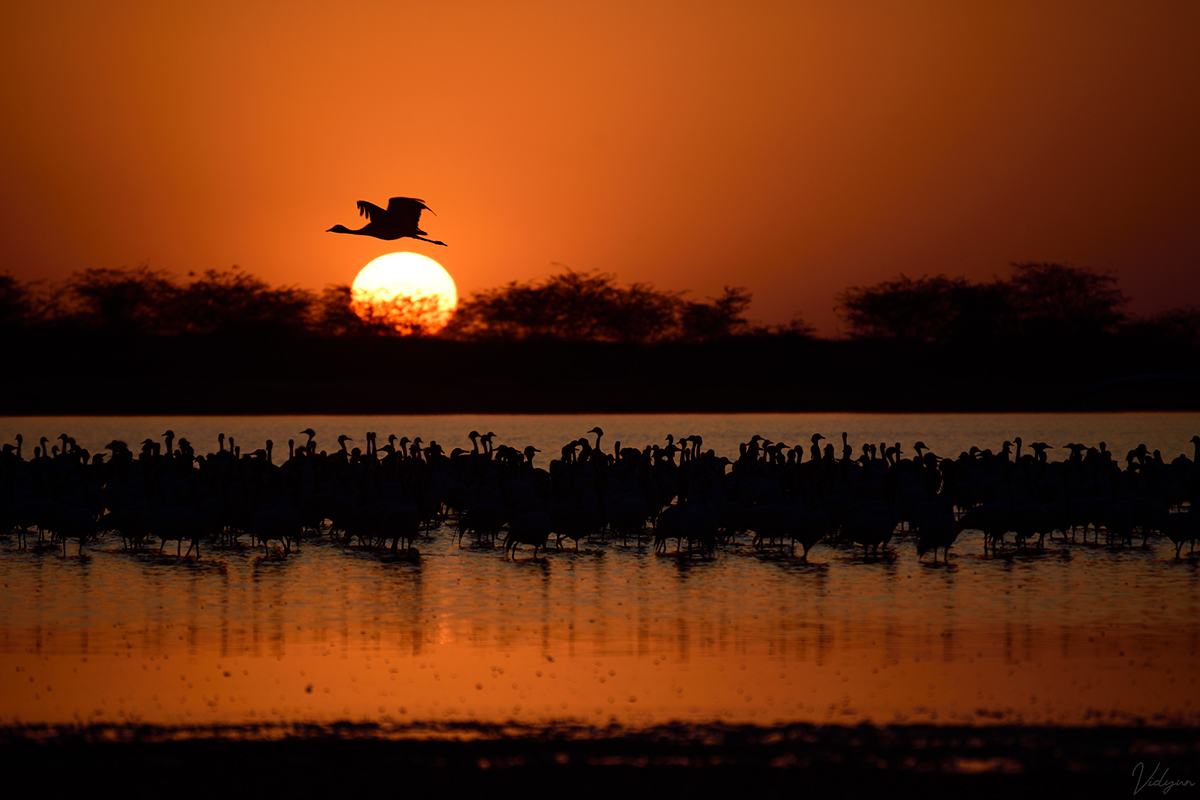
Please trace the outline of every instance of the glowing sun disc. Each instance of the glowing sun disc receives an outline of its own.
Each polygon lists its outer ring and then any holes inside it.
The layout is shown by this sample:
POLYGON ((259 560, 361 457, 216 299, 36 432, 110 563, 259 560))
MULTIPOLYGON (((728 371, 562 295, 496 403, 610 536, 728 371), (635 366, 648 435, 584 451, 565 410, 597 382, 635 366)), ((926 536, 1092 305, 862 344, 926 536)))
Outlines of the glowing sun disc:
POLYGON ((365 266, 354 279, 351 289, 352 309, 364 320, 388 324, 401 333, 430 334, 440 330, 449 322, 457 305, 457 289, 451 276, 441 265, 427 256, 410 252, 395 252, 378 257, 365 266))

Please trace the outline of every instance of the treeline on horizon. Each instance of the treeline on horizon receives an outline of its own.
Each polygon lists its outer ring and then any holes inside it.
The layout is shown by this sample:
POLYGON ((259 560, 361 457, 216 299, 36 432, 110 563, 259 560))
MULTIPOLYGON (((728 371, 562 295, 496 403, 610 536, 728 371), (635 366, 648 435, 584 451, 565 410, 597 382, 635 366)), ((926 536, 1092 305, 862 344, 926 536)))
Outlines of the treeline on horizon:
POLYGON ((79 271, 58 284, 22 283, 9 274, 0 275, 0 324, 6 331, 71 331, 159 337, 247 333, 276 336, 433 338, 456 341, 564 340, 649 344, 668 341, 702 342, 750 333, 811 335, 811 329, 801 323, 753 330, 744 317, 752 296, 743 289, 726 289, 722 296, 708 302, 685 300, 682 293, 662 292, 642 283, 620 288, 612 276, 567 271, 536 283, 512 283, 462 299, 448 326, 434 334, 428 321, 437 313, 436 304, 403 297, 369 309, 355 300, 348 285, 331 285, 319 292, 296 287, 274 287, 237 267, 224 271, 211 270, 180 283, 170 273, 144 267, 79 271))
MULTIPOLYGON (((59 283, 21 282, 9 274, 0 274, 0 327, 6 334, 48 332, 174 337, 184 335, 256 334, 277 337, 415 337, 468 342, 560 341, 632 344, 703 343, 736 338, 816 339, 815 329, 797 316, 785 325, 756 325, 746 317, 753 297, 746 288, 726 288, 720 297, 699 301, 640 282, 621 288, 611 275, 568 271, 536 282, 513 282, 463 298, 448 327, 431 336, 426 320, 428 311, 401 298, 392 308, 408 321, 397 328, 383 312, 364 319, 355 313, 349 285, 331 285, 318 292, 296 287, 274 287, 243 270, 209 271, 181 282, 168 273, 144 267, 84 270, 59 283)), ((980 283, 944 275, 899 278, 864 287, 850 287, 836 297, 836 309, 849 340, 892 340, 941 345, 1062 341, 1080 343, 1122 337, 1190 348, 1200 344, 1200 307, 1181 308, 1145 319, 1127 314, 1128 299, 1113 276, 1070 265, 1029 263, 1013 264, 1011 276, 980 283)))
POLYGON ((349 286, 330 286, 320 291, 272 286, 243 270, 211 271, 182 280, 147 268, 80 271, 59 284, 25 283, 0 274, 0 336, 13 389, 0 395, 0 414, 307 414, 880 412, 1200 409, 1200 311, 1190 307, 1144 319, 1127 314, 1128 300, 1112 276, 1068 265, 1017 263, 1008 277, 979 282, 939 275, 848 288, 835 299, 845 335, 821 339, 800 317, 783 326, 756 325, 748 316, 752 295, 740 287, 701 301, 643 284, 619 286, 611 275, 567 272, 536 281, 511 283, 464 298, 449 327, 431 336, 424 322, 432 308, 399 302, 408 322, 400 331, 376 314, 364 320, 355 313, 349 286))

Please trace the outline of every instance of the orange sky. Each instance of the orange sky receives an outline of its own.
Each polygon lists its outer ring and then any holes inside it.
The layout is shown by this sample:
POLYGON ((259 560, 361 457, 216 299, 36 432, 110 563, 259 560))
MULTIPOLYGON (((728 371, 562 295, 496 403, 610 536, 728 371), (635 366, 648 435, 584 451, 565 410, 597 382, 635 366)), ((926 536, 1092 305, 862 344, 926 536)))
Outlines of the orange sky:
POLYGON ((277 286, 346 283, 373 257, 402 248, 431 255, 455 275, 461 293, 547 276, 568 266, 705 297, 733 284, 753 292, 752 319, 782 323, 798 312, 826 334, 835 334, 834 297, 845 286, 940 272, 986 280, 1015 260, 1061 261, 1115 271, 1139 314, 1200 302, 1200 6, 1192 2, 744 2, 272 2, 51 2, 7 8, 0 71, 5 123, 0 127, 0 229, 5 269, 23 279, 58 279, 83 268, 148 265, 177 274, 237 265, 277 286), (325 233, 335 222, 358 228, 355 200, 384 204, 394 194, 423 198, 437 214, 422 225, 444 248, 410 240, 390 242, 325 233))

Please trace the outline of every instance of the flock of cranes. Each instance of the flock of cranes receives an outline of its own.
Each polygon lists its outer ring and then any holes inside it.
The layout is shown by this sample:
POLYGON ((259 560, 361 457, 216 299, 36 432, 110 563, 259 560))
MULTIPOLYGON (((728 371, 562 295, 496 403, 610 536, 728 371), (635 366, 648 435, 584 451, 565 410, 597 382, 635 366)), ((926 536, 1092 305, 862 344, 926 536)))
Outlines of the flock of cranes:
POLYGON ((169 430, 134 449, 117 439, 93 455, 64 433, 54 442, 42 437, 27 460, 21 435, 0 452, 0 531, 25 549, 31 536, 82 552, 86 543, 104 534, 120 535, 127 550, 176 542, 176 556, 200 556, 201 546, 258 546, 287 555, 307 536, 332 536, 343 544, 414 554, 413 542, 446 526, 461 546, 468 537, 484 547, 502 542, 506 556, 515 558, 522 544, 538 551, 602 538, 667 551, 708 557, 742 537, 756 548, 782 548, 804 560, 815 545, 861 547, 865 558, 876 556, 898 536, 914 539, 918 558, 945 559, 964 530, 982 533, 985 554, 1009 547, 1043 550, 1050 538, 1120 547, 1145 546, 1152 536, 1170 539, 1177 559, 1200 538, 1200 436, 1192 436, 1193 455, 1167 460, 1142 444, 1120 458, 1103 445, 1029 443, 1016 436, 995 451, 974 447, 955 458, 940 458, 918 441, 910 458, 899 443, 853 446, 842 432, 840 450, 818 433, 795 447, 754 435, 732 460, 704 448, 701 436, 667 436, 661 443, 605 448, 599 426, 562 446, 545 468, 535 465, 541 451, 531 446, 520 450, 496 442, 496 433, 469 432, 470 447, 446 451, 434 441, 367 433, 360 449, 348 435, 338 436, 336 450, 318 449, 316 431, 308 428, 288 444, 285 459, 268 439, 263 447, 245 452, 232 438, 218 435, 217 450, 204 454, 169 430))

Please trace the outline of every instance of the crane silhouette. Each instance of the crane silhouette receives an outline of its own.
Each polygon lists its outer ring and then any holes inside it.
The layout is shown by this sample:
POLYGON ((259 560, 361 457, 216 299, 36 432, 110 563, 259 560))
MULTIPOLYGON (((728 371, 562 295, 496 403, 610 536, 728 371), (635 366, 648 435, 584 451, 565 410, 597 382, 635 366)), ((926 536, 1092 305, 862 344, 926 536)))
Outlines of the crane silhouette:
POLYGON ((406 237, 418 239, 438 245, 446 246, 444 242, 425 238, 425 232, 419 228, 418 223, 422 210, 430 210, 422 200, 404 197, 395 197, 390 199, 386 210, 372 203, 359 200, 357 206, 360 214, 368 220, 368 224, 357 230, 351 230, 341 225, 335 225, 326 232, 331 232, 369 236, 385 240, 393 240, 406 237))

